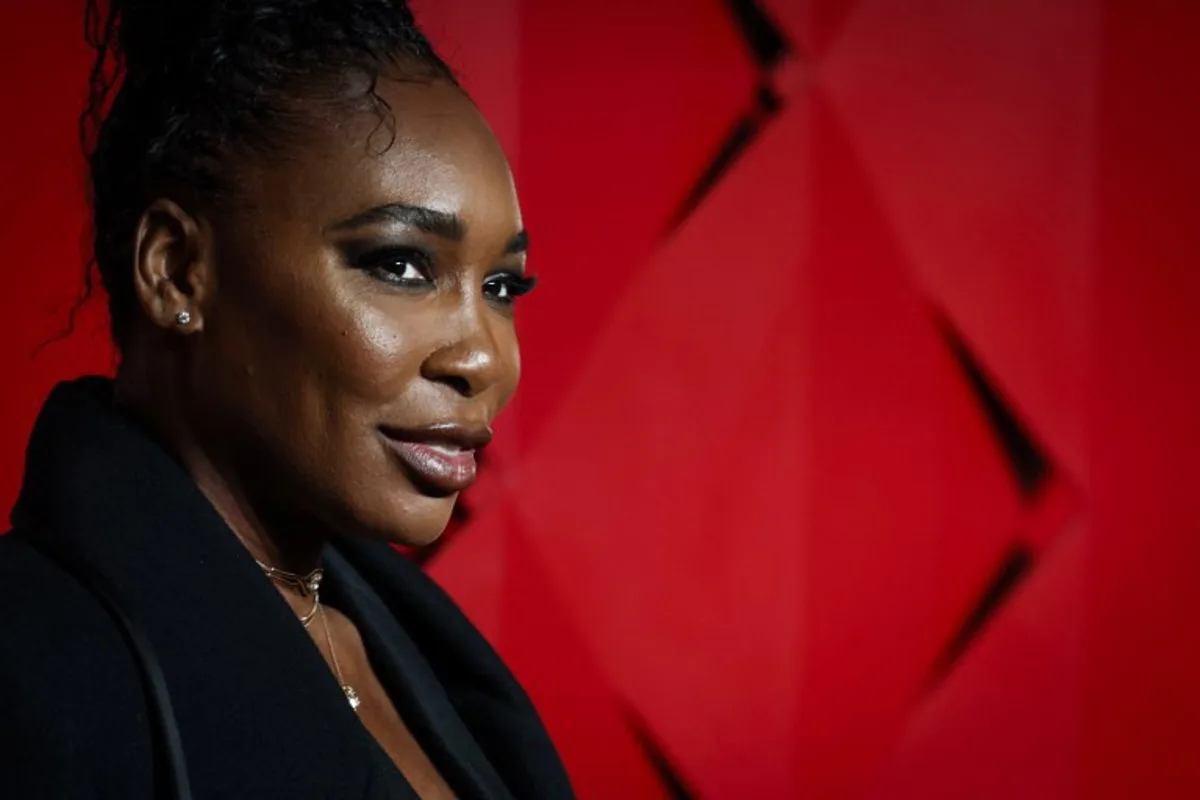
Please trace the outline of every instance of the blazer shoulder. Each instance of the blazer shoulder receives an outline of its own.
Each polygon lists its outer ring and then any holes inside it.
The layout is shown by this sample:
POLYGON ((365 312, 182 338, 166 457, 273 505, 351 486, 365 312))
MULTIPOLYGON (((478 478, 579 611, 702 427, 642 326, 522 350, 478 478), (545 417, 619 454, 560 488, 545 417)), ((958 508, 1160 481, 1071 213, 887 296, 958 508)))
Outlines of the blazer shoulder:
POLYGON ((60 783, 46 784, 42 782, 66 780, 67 773, 94 786, 126 787, 148 777, 149 730, 145 700, 136 664, 118 628, 91 593, 27 542, 9 535, 0 536, 0 688, 0 748, 13 768, 0 769, 0 797, 35 796, 6 793, 13 786, 35 786, 58 792, 39 796, 75 796, 60 783))
POLYGON ((0 613, 7 623, 0 627, 0 636, 10 640, 30 637, 30 644, 53 641, 61 637, 73 637, 85 630, 103 628, 107 615, 88 591, 60 567, 23 539, 11 532, 0 537, 0 613))
MULTIPOLYGON (((90 687, 102 686, 101 678, 116 680, 118 689, 124 682, 138 688, 138 667, 119 629, 106 611, 88 589, 26 541, 11 535, 0 536, 0 620, 0 677, 37 684, 51 684, 68 681, 90 687)), ((66 691, 67 687, 60 684, 57 690, 66 691)))

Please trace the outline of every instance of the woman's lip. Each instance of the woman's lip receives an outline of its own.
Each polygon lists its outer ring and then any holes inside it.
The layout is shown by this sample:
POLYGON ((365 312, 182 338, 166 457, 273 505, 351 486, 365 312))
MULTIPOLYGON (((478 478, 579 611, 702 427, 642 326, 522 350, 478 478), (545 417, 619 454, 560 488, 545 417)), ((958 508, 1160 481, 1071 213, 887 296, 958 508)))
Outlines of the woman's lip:
POLYGON ((476 480, 477 466, 474 450, 457 448, 453 446, 403 440, 384 436, 387 445, 422 484, 447 493, 462 492, 476 480))

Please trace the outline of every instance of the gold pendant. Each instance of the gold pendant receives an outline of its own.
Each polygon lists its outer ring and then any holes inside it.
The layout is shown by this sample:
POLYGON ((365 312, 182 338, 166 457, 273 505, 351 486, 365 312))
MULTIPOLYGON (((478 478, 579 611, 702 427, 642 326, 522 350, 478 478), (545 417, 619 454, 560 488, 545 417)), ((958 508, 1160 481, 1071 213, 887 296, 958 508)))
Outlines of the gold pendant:
POLYGON ((352 709, 356 711, 361 704, 361 700, 354 689, 348 685, 342 685, 342 689, 352 709))

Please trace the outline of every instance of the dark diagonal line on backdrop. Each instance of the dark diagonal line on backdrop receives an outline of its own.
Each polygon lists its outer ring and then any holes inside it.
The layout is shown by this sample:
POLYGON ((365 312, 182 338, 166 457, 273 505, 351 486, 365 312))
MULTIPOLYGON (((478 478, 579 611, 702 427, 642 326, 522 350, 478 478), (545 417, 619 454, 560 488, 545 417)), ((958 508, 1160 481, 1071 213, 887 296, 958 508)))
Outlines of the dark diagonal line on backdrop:
POLYGON ((979 599, 938 659, 930 673, 929 686, 936 686, 949 674, 962 656, 969 650, 988 623, 1010 598, 1019 585, 1034 567, 1034 559, 1030 550, 1022 545, 1015 545, 1001 563, 979 599))
POLYGON ((686 783, 678 770, 666 755, 661 746, 634 711, 626 709, 624 716, 628 728, 656 773, 664 789, 673 800, 696 800, 697 796, 686 783))
POLYGON ((740 157, 760 135, 768 123, 778 112, 781 106, 780 98, 766 85, 759 89, 754 109, 738 120, 671 218, 668 227, 668 232, 675 230, 693 213, 740 157))
POLYGON ((754 0, 726 0, 726 4, 731 11, 740 33, 756 62, 762 70, 771 70, 791 52, 793 48, 780 28, 754 0))
POLYGON ((754 0, 726 0, 732 21, 758 68, 760 78, 752 109, 737 121, 707 164, 669 221, 667 233, 673 232, 691 215, 780 110, 782 103, 772 86, 773 72, 778 65, 794 53, 794 49, 782 30, 754 0))
POLYGON ((1036 499, 1050 476, 1051 467, 1048 459, 1027 428, 1009 407, 1002 394, 992 383, 958 331, 945 316, 938 314, 936 320, 943 338, 961 369, 987 418, 991 429, 1000 445, 1023 498, 1028 503, 1036 499))

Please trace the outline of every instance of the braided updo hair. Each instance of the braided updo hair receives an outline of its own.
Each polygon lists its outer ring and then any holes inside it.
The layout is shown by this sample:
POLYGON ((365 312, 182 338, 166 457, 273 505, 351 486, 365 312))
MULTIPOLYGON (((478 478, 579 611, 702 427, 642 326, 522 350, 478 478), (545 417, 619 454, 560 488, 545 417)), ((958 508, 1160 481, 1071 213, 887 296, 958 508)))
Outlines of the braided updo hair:
MULTIPOLYGON (((374 89, 384 72, 410 79, 456 81, 452 73, 421 32, 404 0, 88 0, 84 33, 95 54, 87 105, 80 119, 80 137, 89 165, 93 226, 94 266, 107 293, 114 343, 124 350, 136 308, 131 261, 136 225, 150 202, 163 195, 198 208, 214 207, 228 200, 236 189, 231 159, 238 157, 270 158, 317 119, 310 113, 313 103, 339 103, 351 110, 368 109, 379 115, 380 125, 395 134, 392 110, 374 89)), ((93 270, 89 264, 87 289, 91 290, 93 270)))

